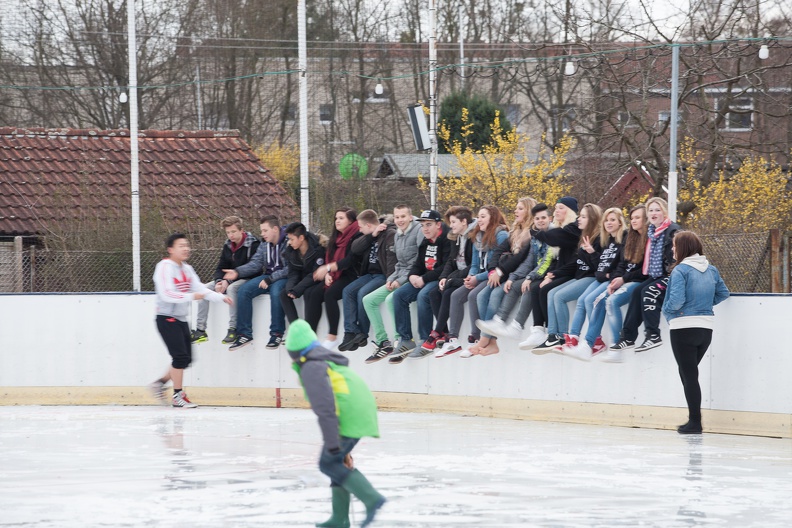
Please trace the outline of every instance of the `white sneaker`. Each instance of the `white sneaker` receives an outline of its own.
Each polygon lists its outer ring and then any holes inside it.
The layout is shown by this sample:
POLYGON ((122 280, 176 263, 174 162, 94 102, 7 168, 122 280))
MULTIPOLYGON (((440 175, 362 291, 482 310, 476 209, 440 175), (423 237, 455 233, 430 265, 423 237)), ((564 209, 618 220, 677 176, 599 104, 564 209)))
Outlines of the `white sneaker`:
POLYGON ((475 324, 483 333, 501 337, 507 329, 507 325, 501 318, 496 315, 491 320, 476 320, 475 324))
POLYGON ((474 355, 469 349, 465 349, 461 351, 459 355, 460 358, 469 358, 473 356, 474 355))
POLYGON ((590 347, 585 339, 581 339, 577 345, 578 346, 570 347, 564 346, 562 349, 562 354, 566 355, 575 359, 583 361, 590 361, 592 357, 592 348, 590 347))
POLYGON ((605 352, 602 352, 599 356, 603 362, 616 363, 622 363, 624 360, 624 354, 622 350, 616 350, 610 349, 605 352))
POLYGON ((501 337, 511 339, 519 339, 522 335, 524 330, 523 326, 516 322, 517 321, 512 320, 509 324, 504 326, 503 334, 498 337, 501 337))
POLYGON ((190 408, 194 408, 199 407, 190 401, 187 396, 186 391, 182 390, 172 396, 172 407, 190 408))
POLYGON ((436 350, 434 357, 439 358, 445 357, 460 351, 462 348, 458 338, 454 337, 449 337, 443 346, 436 350))
POLYGON ((518 347, 523 350, 530 350, 544 343, 548 336, 547 331, 544 327, 538 326, 533 326, 531 332, 531 333, 527 339, 519 343, 518 347))
POLYGON ((335 340, 331 340, 327 339, 322 342, 321 346, 331 351, 336 351, 336 347, 341 343, 341 340, 338 336, 335 340))

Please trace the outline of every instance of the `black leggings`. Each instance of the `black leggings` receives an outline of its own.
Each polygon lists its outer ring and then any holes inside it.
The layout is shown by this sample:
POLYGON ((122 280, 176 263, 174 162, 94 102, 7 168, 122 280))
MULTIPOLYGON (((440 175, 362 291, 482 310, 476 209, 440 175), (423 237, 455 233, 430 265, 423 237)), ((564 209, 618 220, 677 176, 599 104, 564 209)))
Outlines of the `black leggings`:
POLYGON ((547 326, 548 308, 548 293, 554 288, 572 279, 572 277, 563 277, 551 280, 547 285, 540 287, 542 280, 533 281, 530 288, 534 326, 547 326))
POLYGON ((451 281, 447 281, 445 288, 441 291, 438 287, 429 293, 430 303, 435 314, 436 322, 435 331, 441 334, 448 332, 448 320, 450 315, 451 299, 451 294, 464 284, 457 281, 453 281, 452 285, 448 286, 451 281))
POLYGON ((701 423, 701 391, 698 378, 698 366, 705 354, 711 342, 713 330, 704 328, 684 328, 670 330, 670 342, 679 371, 689 411, 689 421, 701 423))
POLYGON ((315 332, 317 328, 322 314, 322 306, 324 303, 328 321, 328 334, 337 335, 340 318, 340 313, 339 302, 342 298, 344 288, 356 279, 355 275, 343 274, 327 288, 321 286, 306 292, 305 297, 305 319, 315 332))
POLYGON ((660 332, 661 311, 665 296, 669 277, 661 277, 653 279, 648 279, 632 292, 626 316, 623 324, 622 337, 630 341, 636 341, 640 325, 643 321, 646 337, 659 336, 660 332))

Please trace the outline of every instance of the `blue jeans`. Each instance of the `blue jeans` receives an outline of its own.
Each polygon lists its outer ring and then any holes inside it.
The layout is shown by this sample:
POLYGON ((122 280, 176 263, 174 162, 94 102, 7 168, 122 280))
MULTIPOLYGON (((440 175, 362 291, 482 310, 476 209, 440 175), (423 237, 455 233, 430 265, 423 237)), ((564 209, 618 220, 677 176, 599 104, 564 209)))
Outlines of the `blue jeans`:
POLYGON ((569 301, 577 300, 590 284, 595 281, 595 277, 586 277, 579 279, 573 279, 562 284, 557 287, 550 290, 548 294, 548 334, 562 334, 569 332, 569 311, 567 305, 569 301))
POLYGON ((585 338, 589 345, 593 345, 596 339, 599 335, 605 318, 604 299, 599 302, 595 308, 594 303, 595 299, 605 291, 610 283, 609 281, 599 282, 595 280, 587 288, 584 292, 578 299, 570 330, 570 335, 580 336, 587 313, 589 320, 588 328, 585 338))
POLYGON ((265 289, 258 287, 260 283, 270 275, 261 275, 249 280, 239 288, 237 295, 237 334, 252 338, 252 316, 253 312, 252 301, 255 297, 264 294, 270 294, 270 312, 271 318, 270 335, 283 335, 285 331, 285 316, 280 297, 281 292, 286 284, 286 279, 276 280, 265 289))
POLYGON ((387 278, 382 274, 367 274, 361 276, 348 285, 343 291, 342 295, 344 315, 344 331, 350 333, 359 333, 368 334, 370 329, 370 322, 363 304, 363 297, 377 289, 385 284, 387 278))
POLYGON ((431 332, 433 324, 433 313, 431 307, 430 293, 439 286, 439 281, 433 281, 425 284, 423 288, 416 288, 408 282, 396 289, 393 293, 393 300, 394 316, 396 332, 401 339, 408 340, 413 339, 411 320, 410 305, 413 301, 417 301, 418 315, 418 329, 419 339, 426 340, 431 332))
POLYGON ((618 341, 620 337, 623 325, 623 319, 621 307, 629 303, 633 292, 642 284, 639 282, 629 282, 624 285, 606 299, 606 312, 612 339, 614 343, 618 341))
MULTIPOLYGON (((502 285, 493 288, 488 286, 484 290, 488 292, 488 295, 482 292, 478 295, 477 300, 479 312, 479 319, 486 321, 491 320, 497 313, 505 295, 502 285)), ((485 333, 481 333, 483 337, 494 337, 485 333)), ((475 321, 471 321, 471 324, 475 325, 475 321)))
POLYGON ((331 486, 341 486, 352 471, 343 464, 345 456, 351 452, 360 439, 340 436, 340 452, 334 455, 328 451, 326 446, 323 446, 319 461, 319 468, 321 472, 329 477, 331 481, 331 486))

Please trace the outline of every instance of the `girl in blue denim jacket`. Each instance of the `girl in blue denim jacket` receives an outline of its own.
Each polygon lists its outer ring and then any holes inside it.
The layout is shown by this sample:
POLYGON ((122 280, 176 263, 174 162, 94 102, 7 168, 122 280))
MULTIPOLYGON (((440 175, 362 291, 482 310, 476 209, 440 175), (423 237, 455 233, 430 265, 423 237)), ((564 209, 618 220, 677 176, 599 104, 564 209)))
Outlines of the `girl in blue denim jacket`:
POLYGON ((671 345, 679 370, 689 411, 689 421, 677 429, 680 434, 698 434, 702 433, 701 414, 701 391, 698 379, 698 366, 711 343, 714 320, 713 306, 728 298, 729 291, 716 268, 710 264, 704 254, 702 242, 695 233, 687 231, 677 233, 673 243, 674 257, 677 263, 672 270, 662 310, 669 324, 671 345))

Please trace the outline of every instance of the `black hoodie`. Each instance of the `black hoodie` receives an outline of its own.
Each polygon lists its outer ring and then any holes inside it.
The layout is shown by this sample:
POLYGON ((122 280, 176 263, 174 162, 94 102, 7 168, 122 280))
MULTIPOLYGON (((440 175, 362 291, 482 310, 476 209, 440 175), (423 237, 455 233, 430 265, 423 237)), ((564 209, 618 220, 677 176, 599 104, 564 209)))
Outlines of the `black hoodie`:
POLYGON ((424 239, 418 249, 418 255, 415 262, 410 270, 409 275, 417 275, 422 277, 424 283, 427 283, 439 280, 442 271, 445 264, 449 258, 451 250, 451 243, 447 237, 449 230, 448 225, 442 224, 441 232, 435 240, 424 239))
POLYGON ((313 272, 325 263, 325 253, 326 249, 320 244, 316 235, 310 232, 306 232, 306 238, 309 247, 304 255, 300 255, 299 251, 289 247, 286 251, 284 256, 288 264, 288 275, 285 290, 288 293, 292 293, 297 298, 301 297, 308 287, 318 282, 313 280, 313 272))

